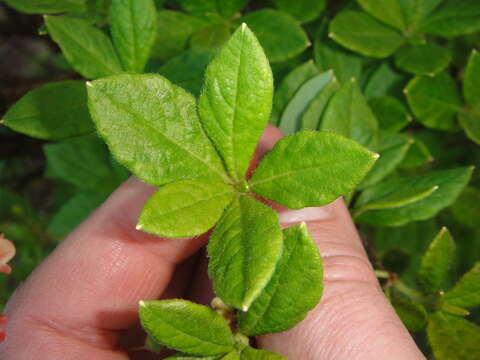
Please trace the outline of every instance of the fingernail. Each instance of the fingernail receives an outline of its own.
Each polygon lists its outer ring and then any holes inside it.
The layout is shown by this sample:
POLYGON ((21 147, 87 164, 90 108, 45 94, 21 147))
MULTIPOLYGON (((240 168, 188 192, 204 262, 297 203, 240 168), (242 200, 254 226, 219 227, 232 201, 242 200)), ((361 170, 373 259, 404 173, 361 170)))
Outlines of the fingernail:
POLYGON ((289 210, 279 213, 279 219, 280 223, 293 223, 302 222, 317 221, 326 220, 332 218, 333 216, 332 208, 329 205, 321 207, 309 207, 298 210, 289 210))

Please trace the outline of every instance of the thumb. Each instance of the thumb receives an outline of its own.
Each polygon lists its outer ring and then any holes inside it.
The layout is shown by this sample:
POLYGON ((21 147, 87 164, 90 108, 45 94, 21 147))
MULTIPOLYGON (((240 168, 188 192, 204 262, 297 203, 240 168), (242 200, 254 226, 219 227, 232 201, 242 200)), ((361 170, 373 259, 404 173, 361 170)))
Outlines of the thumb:
POLYGON ((297 210, 285 210, 280 213, 280 222, 286 227, 298 222, 305 221, 322 254, 324 269, 324 293, 320 303, 309 314, 305 320, 289 331, 259 337, 258 342, 261 347, 277 352, 289 358, 303 360, 317 360, 366 359, 373 360, 396 359, 415 360, 424 358, 381 290, 351 217, 342 199, 338 199, 327 206, 297 210))

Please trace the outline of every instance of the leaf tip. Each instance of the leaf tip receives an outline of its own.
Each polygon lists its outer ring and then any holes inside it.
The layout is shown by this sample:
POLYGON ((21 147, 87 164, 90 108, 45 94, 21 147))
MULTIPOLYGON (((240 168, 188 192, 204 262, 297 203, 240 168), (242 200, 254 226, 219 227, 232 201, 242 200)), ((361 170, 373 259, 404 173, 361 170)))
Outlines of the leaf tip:
POLYGON ((137 229, 135 230, 139 230, 138 231, 142 229, 143 228, 143 224, 139 223, 138 223, 135 228, 137 229))
POLYGON ((145 301, 141 300, 139 302, 139 307, 146 307, 146 305, 145 301))
POLYGON ((375 161, 379 159, 381 155, 378 153, 374 153, 373 152, 372 157, 375 161))

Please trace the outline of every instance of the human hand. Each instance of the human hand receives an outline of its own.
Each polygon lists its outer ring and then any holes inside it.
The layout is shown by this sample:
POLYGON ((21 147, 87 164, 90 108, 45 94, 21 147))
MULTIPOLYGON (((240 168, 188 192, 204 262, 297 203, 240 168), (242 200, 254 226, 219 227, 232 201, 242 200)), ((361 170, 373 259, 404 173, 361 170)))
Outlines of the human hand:
MULTIPOLYGON (((172 297, 186 297, 198 302, 208 302, 212 295, 206 272, 205 259, 194 255, 207 242, 207 235, 192 238, 164 239, 135 230, 138 215, 143 205, 156 189, 132 177, 112 194, 109 199, 69 236, 56 249, 16 292, 7 305, 9 320, 6 341, 0 345, 0 358, 6 360, 47 359, 70 359, 122 360, 133 358, 150 359, 149 355, 125 350, 138 322, 138 301, 172 297)), ((364 359, 415 360, 424 358, 383 294, 380 288, 352 220, 342 200, 338 199, 327 206, 296 211, 278 208, 280 221, 285 227, 304 220, 322 252, 324 271, 324 293, 321 301, 305 320, 289 331, 259 337, 257 343, 263 348, 277 352, 292 360, 319 360, 364 359)), ((279 131, 270 126, 260 143, 257 154, 265 153, 281 136, 279 131)))

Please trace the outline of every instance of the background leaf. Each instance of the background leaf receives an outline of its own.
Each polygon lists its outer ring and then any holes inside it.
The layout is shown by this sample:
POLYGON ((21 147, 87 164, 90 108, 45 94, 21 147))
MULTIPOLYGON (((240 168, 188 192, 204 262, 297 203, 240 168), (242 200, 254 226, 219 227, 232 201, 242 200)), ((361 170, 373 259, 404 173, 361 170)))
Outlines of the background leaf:
POLYGON ((321 130, 335 132, 356 141, 365 146, 371 149, 376 149, 378 145, 378 140, 377 136, 378 126, 377 120, 369 107, 354 78, 352 80, 344 84, 336 94, 332 98, 325 112, 321 125, 321 130))
POLYGON ((184 51, 188 43, 190 38, 195 32, 209 24, 206 21, 177 11, 166 10, 162 10, 157 12, 157 33, 155 42, 152 49, 152 57, 155 58, 165 60, 177 55, 184 51))
POLYGON ((330 24, 329 36, 342 45, 351 50, 366 56, 381 58, 388 57, 398 49, 404 41, 403 37, 395 31, 389 27, 384 25, 365 13, 357 11, 343 11, 336 16, 330 24))
POLYGON ((413 79, 409 82, 405 90, 406 96, 411 109, 419 121, 427 127, 443 130, 448 130, 454 127, 455 116, 460 109, 460 97, 454 81, 447 73, 442 72, 433 77, 420 76, 413 79))
POLYGON ((112 0, 112 5, 110 10, 112 39, 121 61, 125 70, 139 73, 143 71, 149 57, 157 32, 157 18, 155 5, 153 0, 112 0))
POLYGON ((238 180, 244 177, 259 139, 268 121, 272 106, 273 86, 273 80, 271 70, 262 48, 253 34, 246 25, 242 25, 235 33, 219 54, 207 68, 204 87, 199 100, 199 113, 204 129, 220 154, 231 177, 238 180))
POLYGON ((234 187, 221 183, 206 183, 198 181, 181 181, 162 186, 146 203, 139 218, 137 228, 157 235, 171 238, 180 237, 190 237, 202 234, 212 228, 220 218, 223 212, 232 199, 234 191, 234 187))
POLYGON ((412 119, 404 105, 396 98, 388 96, 383 96, 381 97, 376 97, 372 98, 368 101, 368 105, 374 114, 376 120, 377 118, 379 129, 396 132, 400 131, 410 123, 412 119))
POLYGON ((316 245, 308 232, 306 225, 304 223, 298 226, 291 227, 283 231, 284 245, 282 256, 270 281, 260 295, 253 303, 248 312, 240 313, 239 322, 241 331, 245 334, 254 335, 277 332, 289 329, 305 318, 306 314, 319 302, 323 289, 323 279, 321 259, 316 245))
POLYGON ((390 299, 395 310, 397 314, 410 332, 414 332, 423 329, 427 321, 427 312, 423 305, 414 302, 407 299, 399 296, 395 296, 390 299))
POLYGON ((208 254, 210 258, 208 269, 209 275, 213 282, 215 293, 227 304, 233 307, 247 311, 255 299, 259 296, 270 280, 282 253, 282 235, 278 223, 278 216, 272 209, 247 196, 240 195, 230 206, 222 216, 211 237, 208 247, 208 254))
POLYGON ((417 75, 425 75, 432 76, 445 69, 449 64, 451 60, 451 54, 449 50, 443 47, 433 44, 421 44, 419 45, 412 45, 401 48, 395 55, 395 63, 397 67, 407 72, 417 75))
POLYGON ((201 88, 203 84, 204 74, 206 69, 212 58, 212 52, 204 50, 196 50, 190 49, 171 59, 158 69, 158 73, 168 79, 173 83, 185 89, 197 97, 200 95, 201 88))
POLYGON ((453 262, 455 255, 455 244, 449 231, 445 228, 443 228, 440 233, 436 236, 423 256, 422 259, 418 275, 418 282, 427 293, 433 293, 439 290, 441 287, 453 262))
POLYGON ((264 350, 262 350, 254 349, 250 347, 245 347, 241 354, 241 360, 285 360, 285 358, 277 354, 264 350))
POLYGON ((444 297, 445 301, 449 303, 456 306, 468 308, 474 307, 480 305, 480 263, 476 263, 472 269, 463 275, 453 289, 447 292, 444 297))
POLYGON ((314 76, 302 84, 285 108, 280 119, 279 126, 283 133, 287 135, 292 134, 300 128, 302 116, 311 103, 320 92, 328 86, 334 80, 333 71, 328 71, 314 76))
POLYGON ((472 228, 479 228, 480 224, 478 221, 478 214, 480 214, 480 191, 473 187, 466 187, 452 207, 453 214, 458 222, 472 228))
POLYGON ((136 75, 124 74, 95 81, 88 87, 90 112, 97 126, 98 132, 105 140, 116 159, 143 180, 156 186, 175 181, 190 179, 200 179, 212 181, 226 180, 226 176, 220 159, 211 143, 203 131, 198 118, 195 98, 159 75, 136 75), (117 88, 122 88, 123 92, 118 92, 117 88))
POLYGON ((319 133, 305 130, 286 137, 279 141, 274 147, 263 159, 251 178, 250 183, 252 191, 261 196, 293 209, 297 209, 310 206, 319 206, 327 204, 343 194, 350 192, 363 178, 373 165, 377 156, 357 143, 337 134, 329 133, 319 133))
POLYGON ((378 149, 380 156, 370 172, 369 171, 359 187, 363 188, 374 185, 392 173, 403 160, 412 144, 412 142, 406 135, 387 132, 380 132, 379 141, 379 147, 378 149))
POLYGON ((243 8, 247 4, 249 0, 225 0, 221 1, 211 0, 180 0, 182 7, 187 11, 195 15, 210 17, 214 14, 217 14, 223 17, 227 18, 232 16, 243 8))
POLYGON ((284 0, 273 0, 273 1, 278 9, 287 13, 288 13, 302 23, 311 21, 318 17, 322 13, 326 6, 326 0, 298 0, 294 1, 284 0))
POLYGON ((468 105, 472 107, 480 104, 480 55, 477 50, 473 49, 468 60, 468 63, 465 71, 463 83, 463 91, 464 97, 468 105))
POLYGON ((406 27, 403 11, 401 4, 402 0, 386 0, 382 1, 370 0, 357 0, 364 10, 374 17, 382 22, 392 26, 400 30, 404 30, 406 27))
POLYGON ((442 313, 435 313, 429 317, 427 332, 429 341, 436 359, 441 360, 449 360, 453 359, 464 360, 476 360, 480 355, 480 348, 477 346, 480 341, 480 328, 472 323, 462 318, 442 313))
POLYGON ((480 30, 480 24, 477 19, 480 15, 480 3, 475 0, 464 0, 460 1, 452 0, 446 0, 438 9, 430 15, 422 28, 422 30, 430 34, 449 37, 472 33, 480 30))
POLYGON ((24 12, 30 14, 41 14, 58 13, 70 11, 81 11, 86 10, 86 0, 63 0, 59 2, 58 0, 4 0, 5 3, 19 11, 24 12))
POLYGON ((245 22, 257 36, 260 43, 264 49, 270 62, 276 62, 285 61, 303 52, 308 47, 310 43, 306 34, 300 26, 292 17, 285 13, 269 9, 265 9, 250 13, 240 19, 239 21, 245 22))
POLYGON ((424 199, 399 208, 366 212, 358 217, 356 220, 361 223, 374 224, 380 226, 399 226, 414 221, 424 220, 432 217, 438 213, 439 211, 453 203, 470 180, 473 169, 465 167, 447 170, 433 171, 429 173, 406 177, 398 177, 390 179, 365 190, 358 199, 357 206, 371 202, 396 192, 400 192, 404 190, 425 189, 431 187, 438 186, 438 189, 429 196, 424 199))
POLYGON ((87 104, 87 94, 84 81, 64 81, 62 82, 50 83, 39 88, 32 90, 23 97, 13 106, 9 110, 4 116, 2 120, 3 124, 16 131, 34 137, 47 140, 55 140, 87 134, 94 131, 94 127, 89 114, 87 104))
POLYGON ((46 16, 45 21, 48 31, 53 40, 59 45, 66 58, 73 68, 83 76, 89 79, 94 79, 119 73, 123 71, 120 61, 110 39, 100 30, 92 25, 87 21, 82 19, 65 16, 46 16))
POLYGON ((334 42, 332 41, 325 41, 318 35, 314 44, 314 58, 320 69, 324 71, 333 70, 335 77, 337 77, 341 84, 348 81, 352 78, 359 78, 362 70, 363 61, 361 57, 343 48, 334 42))
POLYGON ((216 355, 226 353, 233 350, 233 338, 229 327, 225 320, 213 310, 205 306, 199 305, 185 300, 173 299, 174 300, 151 301, 144 301, 140 302, 139 314, 142 326, 155 341, 163 344, 170 348, 196 355, 216 355))
POLYGON ((282 113, 290 100, 298 90, 306 81, 314 76, 319 72, 313 61, 309 61, 292 70, 291 72, 286 75, 274 93, 273 104, 270 122, 278 126, 282 113))

